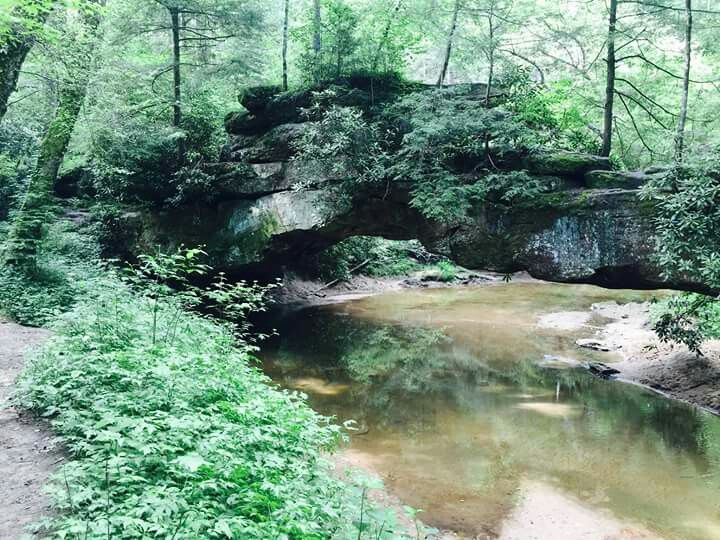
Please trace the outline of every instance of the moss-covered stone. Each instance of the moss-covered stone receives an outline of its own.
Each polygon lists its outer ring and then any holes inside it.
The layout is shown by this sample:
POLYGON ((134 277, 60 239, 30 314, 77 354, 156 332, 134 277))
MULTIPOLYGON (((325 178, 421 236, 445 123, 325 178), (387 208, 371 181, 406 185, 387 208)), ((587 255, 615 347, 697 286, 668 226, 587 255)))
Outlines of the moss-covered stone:
POLYGON ((252 112, 256 112, 265 110, 269 102, 278 95, 283 92, 282 87, 275 85, 269 85, 265 86, 259 86, 247 88, 238 96, 238 100, 243 107, 252 112))
POLYGON ((202 168, 204 172, 214 177, 213 190, 216 194, 218 199, 256 199, 268 194, 289 189, 289 185, 285 177, 285 165, 281 162, 254 165, 240 162, 209 163, 202 168))
POLYGON ((540 153, 535 153, 525 158, 524 163, 526 169, 533 174, 559 176, 582 179, 584 174, 593 170, 611 170, 610 160, 607 158, 586 154, 560 151, 562 152, 540 153))
POLYGON ((619 171, 593 170, 584 174, 584 182, 587 187, 593 189, 606 189, 610 188, 631 189, 637 189, 657 175, 651 175, 638 171, 619 171))

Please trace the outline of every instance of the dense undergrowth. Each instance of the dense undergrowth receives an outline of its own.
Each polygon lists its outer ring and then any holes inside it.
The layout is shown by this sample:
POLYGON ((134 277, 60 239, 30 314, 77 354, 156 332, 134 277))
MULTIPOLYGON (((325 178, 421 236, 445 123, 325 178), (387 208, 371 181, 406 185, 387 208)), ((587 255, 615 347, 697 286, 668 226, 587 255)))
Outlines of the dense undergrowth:
MULTIPOLYGON (((129 274, 89 260, 72 260, 67 252, 90 244, 91 237, 62 227, 53 230, 37 273, 15 278, 11 285, 4 284, 0 299, 3 311, 52 328, 55 336, 31 360, 19 381, 17 404, 50 419, 70 458, 49 483, 55 511, 37 527, 42 538, 257 538, 261 539, 402 538, 393 511, 375 508, 367 502, 367 491, 376 484, 359 476, 351 482, 337 479, 326 456, 343 440, 342 428, 311 410, 302 394, 277 389, 253 363, 254 346, 245 325, 228 323, 189 309, 200 301, 191 286, 179 293, 165 284, 208 269, 197 262, 198 249, 149 257, 129 274), (37 281, 37 276, 50 274, 57 278, 37 281), (75 275, 62 274, 72 265, 75 275)), ((219 305, 235 306, 241 315, 261 307, 262 292, 254 288, 244 304, 222 281, 204 292, 219 305)))
POLYGON ((312 262, 311 270, 327 280, 349 280, 355 270, 364 275, 377 278, 392 278, 409 276, 420 273, 436 281, 451 282, 456 279, 461 269, 446 258, 427 252, 418 241, 394 241, 376 237, 357 236, 349 238, 320 253, 312 262))

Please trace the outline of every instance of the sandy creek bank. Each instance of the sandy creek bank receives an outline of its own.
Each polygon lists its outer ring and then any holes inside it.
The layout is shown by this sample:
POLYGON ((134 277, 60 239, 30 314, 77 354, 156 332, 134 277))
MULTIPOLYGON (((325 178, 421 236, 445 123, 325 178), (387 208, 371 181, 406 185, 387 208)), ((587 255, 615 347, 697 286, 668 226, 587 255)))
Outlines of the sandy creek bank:
POLYGON ((552 313, 542 317, 538 323, 541 327, 575 331, 587 330, 587 338, 607 347, 606 363, 620 372, 616 378, 625 382, 642 385, 669 397, 699 406, 720 415, 720 341, 709 341, 702 347, 703 355, 691 353, 686 347, 661 342, 651 329, 649 303, 638 303, 620 304, 609 302, 594 304, 590 312, 566 312, 552 313))

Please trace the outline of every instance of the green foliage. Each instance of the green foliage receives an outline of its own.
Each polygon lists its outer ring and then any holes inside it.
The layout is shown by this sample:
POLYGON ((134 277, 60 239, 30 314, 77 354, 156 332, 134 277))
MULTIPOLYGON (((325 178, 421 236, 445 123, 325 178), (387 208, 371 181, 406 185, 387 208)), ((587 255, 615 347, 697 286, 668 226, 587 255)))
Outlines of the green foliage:
POLYGON ((357 344, 341 358, 342 363, 354 380, 367 384, 373 382, 384 379, 398 372, 405 373, 417 383, 423 384, 420 378, 409 374, 422 372, 424 368, 431 366, 437 367, 433 359, 428 358, 428 352, 450 341, 442 330, 436 330, 420 328, 404 328, 396 329, 388 326, 364 335, 361 342, 357 344))
POLYGON ((405 276, 422 269, 428 260, 432 258, 417 241, 391 241, 376 237, 367 237, 359 236, 347 239, 329 248, 320 254, 318 258, 317 269, 321 277, 328 280, 338 279, 347 280, 352 277, 350 270, 365 262, 370 261, 359 271, 364 275, 375 277, 392 277, 405 276))
POLYGON ((313 48, 314 30, 314 11, 311 5, 302 13, 302 23, 292 31, 293 41, 297 43, 301 51, 297 58, 297 66, 305 85, 330 80, 360 72, 376 75, 402 72, 406 66, 408 53, 414 50, 421 38, 420 33, 408 23, 403 10, 398 15, 390 2, 383 6, 374 5, 372 10, 344 0, 321 0, 321 53, 317 59, 313 48))
POLYGON ((666 342, 682 343, 694 352, 700 352, 704 342, 710 339, 720 338, 720 303, 713 298, 705 295, 695 294, 682 294, 661 301, 653 305, 652 314, 653 327, 661 341, 666 342))
POLYGON ((165 323, 177 320, 177 331, 170 339, 170 326, 162 326, 163 341, 153 343, 149 334, 154 308, 151 301, 135 295, 116 280, 104 283, 56 327, 57 336, 32 362, 21 384, 21 403, 49 417, 74 459, 62 468, 51 490, 60 514, 46 523, 49 536, 58 538, 80 534, 89 538, 112 537, 239 538, 320 537, 339 519, 341 486, 330 479, 319 453, 334 446, 339 432, 310 410, 299 397, 273 390, 259 371, 249 366, 248 349, 234 347, 232 336, 221 326, 177 311, 172 303, 162 306, 160 314, 165 323))
POLYGON ((22 177, 18 176, 17 165, 8 154, 0 152, 0 220, 7 219, 10 210, 15 204, 16 199, 21 195, 25 183, 22 177))
MULTIPOLYGON (((678 165, 664 177, 657 178, 643 188, 642 197, 653 204, 656 234, 655 241, 655 250, 657 262, 667 277, 678 279, 692 279, 703 283, 710 289, 720 289, 720 162, 715 158, 696 156, 691 165, 678 165)), ((704 340, 715 335, 719 323, 717 301, 713 296, 689 295, 673 299, 664 304, 666 311, 656 317, 656 329, 661 338, 680 342, 697 351, 704 340)))
POLYGON ((212 181, 196 166, 204 162, 214 161, 224 138, 219 120, 223 115, 218 105, 207 90, 194 95, 190 98, 180 131, 159 123, 148 116, 129 115, 121 117, 116 124, 97 126, 91 149, 91 159, 95 189, 100 196, 106 199, 128 201, 172 202, 176 203, 190 200, 197 195, 209 192, 208 184, 212 181), (184 138, 186 147, 186 160, 182 167, 178 160, 176 145, 178 138, 184 138))
POLYGON ((364 184, 375 184, 384 179, 389 157, 383 147, 382 133, 378 124, 368 121, 360 109, 353 107, 343 107, 332 104, 332 100, 337 94, 332 88, 315 94, 313 106, 305 111, 306 117, 318 120, 310 124, 297 144, 298 153, 293 159, 303 162, 304 177, 297 188, 321 178, 328 178, 340 194, 350 196, 364 184))
POLYGON ((44 326, 54 320, 58 315, 71 309, 78 297, 84 294, 86 281, 90 280, 99 271, 93 263, 98 254, 93 237, 87 233, 74 231, 68 223, 59 223, 50 227, 48 236, 44 242, 38 258, 38 264, 34 267, 23 270, 6 266, 0 267, 0 314, 21 324, 32 326, 44 326))
POLYGON ((567 150, 591 153, 597 153, 599 149, 599 138, 588 129, 585 111, 575 92, 571 80, 560 80, 548 86, 533 83, 530 79, 527 71, 518 68, 516 72, 505 76, 499 83, 507 97, 503 104, 503 108, 512 112, 518 120, 534 130, 542 143, 567 150))
MULTIPOLYGON (((367 491, 380 485, 360 478, 351 486, 333 477, 324 455, 341 441, 340 428, 308 408, 303 395, 277 390, 252 363, 254 347, 238 339, 236 320, 262 307, 266 290, 247 283, 230 284, 223 277, 203 292, 190 286, 189 278, 209 271, 199 260, 201 249, 184 249, 176 253, 145 256, 128 276, 107 269, 68 277, 82 281, 82 296, 73 309, 53 322, 54 337, 31 360, 20 380, 16 403, 50 419, 70 458, 56 473, 48 488, 54 502, 54 513, 37 525, 40 537, 47 538, 293 538, 311 540, 326 538, 404 538, 393 513, 368 503, 367 491), (230 323, 186 311, 201 302, 204 293, 209 311, 230 317, 230 323), (176 290, 168 285, 186 285, 176 290)), ((87 256, 87 241, 66 229, 56 246, 57 254, 87 256)), ((51 292, 46 282, 35 284, 37 291, 51 292)))
POLYGON ((426 276, 437 280, 437 281, 449 283, 455 281, 458 276, 459 268, 451 262, 446 260, 441 260, 431 269, 431 273, 426 276))
POLYGON ((444 222, 466 219, 475 204, 489 201, 506 206, 531 202, 551 189, 551 179, 531 176, 523 170, 513 170, 519 157, 543 146, 549 141, 540 125, 530 126, 514 113, 482 107, 475 88, 462 88, 410 93, 384 108, 379 116, 365 113, 361 109, 336 105, 337 93, 331 89, 316 93, 314 105, 305 113, 313 122, 298 142, 294 159, 303 163, 304 178, 295 187, 300 188, 316 184, 324 178, 340 197, 349 200, 362 189, 383 189, 386 196, 394 182, 409 186, 412 194, 411 204, 429 218, 444 222))
POLYGON ((698 156, 688 165, 678 166, 665 177, 657 179, 645 186, 642 194, 645 199, 653 202, 657 211, 655 221, 657 233, 656 245, 659 263, 668 275, 699 278, 710 286, 720 286, 720 190, 720 162, 713 157, 702 158, 698 156))
POLYGON ((72 304, 76 292, 65 273, 61 270, 42 267, 25 272, 20 272, 3 267, 0 271, 0 311, 4 317, 27 326, 42 326, 50 322, 72 304))
POLYGON ((528 152, 537 147, 540 141, 534 131, 507 112, 482 107, 470 88, 411 94, 388 109, 387 121, 396 126, 403 135, 400 149, 394 156, 387 174, 395 181, 410 182, 413 197, 411 204, 427 216, 438 221, 451 221, 465 218, 473 205, 492 197, 508 204, 535 196, 547 189, 541 180, 533 180, 523 171, 503 172, 496 167, 505 160, 517 158, 518 153, 528 152))

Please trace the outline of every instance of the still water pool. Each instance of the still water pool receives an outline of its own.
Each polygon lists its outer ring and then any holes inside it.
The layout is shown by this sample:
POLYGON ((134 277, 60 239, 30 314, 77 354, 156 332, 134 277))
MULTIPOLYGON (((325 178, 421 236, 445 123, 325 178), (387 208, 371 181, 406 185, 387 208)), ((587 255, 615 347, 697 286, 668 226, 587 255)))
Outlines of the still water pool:
MULTIPOLYGON (((304 391, 318 412, 335 416, 338 422, 355 420, 359 428, 348 443, 351 454, 382 476, 389 491, 407 504, 424 510, 423 519, 432 526, 454 530, 466 535, 499 536, 529 490, 549 493, 600 516, 627 524, 623 538, 720 539, 720 418, 627 384, 597 379, 581 369, 568 367, 565 359, 609 361, 613 357, 578 350, 573 343, 580 333, 539 328, 538 317, 551 312, 587 310, 595 302, 644 300, 648 293, 602 290, 595 287, 512 282, 476 288, 405 291, 285 314, 277 323, 279 336, 264 347, 262 358, 266 372, 282 386, 304 391)), ((584 529, 578 524, 578 538, 602 538, 600 527, 594 536, 592 516, 584 529)), ((544 515, 551 523, 564 517, 544 515)), ((592 318, 589 325, 603 322, 592 318)))

